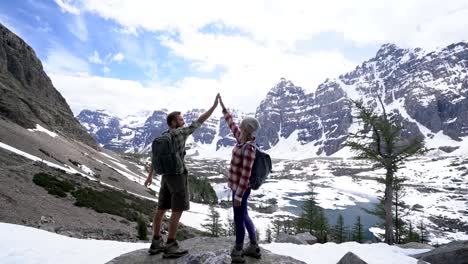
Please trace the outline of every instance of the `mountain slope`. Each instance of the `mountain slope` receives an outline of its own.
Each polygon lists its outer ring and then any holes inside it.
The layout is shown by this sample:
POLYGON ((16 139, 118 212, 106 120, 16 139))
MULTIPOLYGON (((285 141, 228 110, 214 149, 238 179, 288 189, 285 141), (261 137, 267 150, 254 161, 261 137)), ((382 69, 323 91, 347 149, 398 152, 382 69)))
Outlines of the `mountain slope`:
POLYGON ((42 64, 35 54, 31 47, 1 24, 0 26, 0 118, 11 120, 25 128, 36 128, 36 123, 52 131, 57 130, 66 135, 74 139, 85 143, 93 147, 97 147, 96 143, 93 139, 73 116, 73 114, 65 100, 61 95, 53 86, 51 81, 43 70, 42 64))

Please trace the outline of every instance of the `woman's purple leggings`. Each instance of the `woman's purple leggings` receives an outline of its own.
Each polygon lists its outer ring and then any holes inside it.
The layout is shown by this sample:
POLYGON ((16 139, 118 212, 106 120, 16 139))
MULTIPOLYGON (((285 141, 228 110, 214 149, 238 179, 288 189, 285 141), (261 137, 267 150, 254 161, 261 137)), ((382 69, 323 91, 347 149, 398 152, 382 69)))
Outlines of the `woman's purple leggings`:
MULTIPOLYGON (((247 207, 248 202, 247 201, 251 191, 251 188, 248 188, 245 192, 242 198, 241 206, 235 207, 233 205, 236 240, 236 245, 242 245, 244 241, 245 235, 245 230, 246 228, 249 235, 250 241, 256 242, 256 236, 255 227, 253 223, 248 214, 247 207)), ((235 194, 233 191, 233 202, 235 194)))

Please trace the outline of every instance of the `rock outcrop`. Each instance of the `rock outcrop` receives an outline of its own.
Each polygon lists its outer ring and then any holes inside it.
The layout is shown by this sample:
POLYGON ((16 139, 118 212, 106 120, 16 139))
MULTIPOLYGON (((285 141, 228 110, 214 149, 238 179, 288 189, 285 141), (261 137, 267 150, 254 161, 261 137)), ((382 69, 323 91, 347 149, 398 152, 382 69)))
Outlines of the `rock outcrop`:
POLYGON ((341 258, 337 264, 367 264, 367 262, 363 261, 363 260, 353 253, 352 252, 348 252, 341 258))
MULTIPOLYGON (((147 249, 143 249, 128 253, 114 259, 106 264, 151 264, 155 263, 162 264, 180 264, 184 263, 197 264, 226 264, 231 263, 230 252, 231 248, 233 245, 233 238, 217 238, 197 237, 179 242, 181 246, 189 250, 189 254, 178 259, 163 259, 162 254, 151 256, 147 253, 147 249)), ((246 257, 247 263, 254 264, 302 264, 304 262, 288 257, 274 254, 266 250, 262 249, 262 259, 257 259, 246 257)))
POLYGON ((468 264, 468 241, 456 241, 448 244, 435 249, 431 251, 413 256, 418 259, 432 264, 468 264))
POLYGON ((74 139, 85 143, 93 147, 97 147, 97 143, 93 139, 75 118, 67 103, 60 93, 54 88, 51 81, 44 71, 41 62, 37 57, 33 49, 17 36, 1 24, 0 26, 0 118, 7 119, 25 128, 36 128, 36 123, 52 131, 60 131, 61 133, 74 139))

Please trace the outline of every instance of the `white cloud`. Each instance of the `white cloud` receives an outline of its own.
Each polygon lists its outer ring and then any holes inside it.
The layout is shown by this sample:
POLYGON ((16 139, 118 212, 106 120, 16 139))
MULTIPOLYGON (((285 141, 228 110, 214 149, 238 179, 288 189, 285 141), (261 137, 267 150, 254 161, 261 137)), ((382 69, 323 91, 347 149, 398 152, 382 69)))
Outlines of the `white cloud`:
POLYGON ((119 62, 119 63, 123 61, 124 59, 124 55, 120 52, 116 54, 115 54, 112 59, 113 59, 113 61, 119 62))
POLYGON ((87 75, 90 71, 88 63, 84 60, 75 56, 68 51, 62 47, 57 46, 48 50, 47 57, 44 64, 45 71, 49 74, 66 74, 83 75, 87 75))
POLYGON ((66 0, 54 0, 57 5, 61 8, 62 12, 68 12, 73 14, 78 15, 80 14, 80 10, 75 6, 71 3, 74 1, 66 0))
POLYGON ((153 81, 145 87, 141 83, 114 79, 84 76, 55 75, 54 80, 75 109, 88 107, 103 108, 120 113, 128 111, 133 112, 141 108, 153 110, 165 107, 179 109, 200 107, 207 108, 216 92, 221 92, 229 106, 253 112, 271 87, 282 77, 292 80, 295 84, 312 91, 327 78, 336 76, 350 70, 360 62, 352 62, 334 48, 318 50, 299 48, 298 43, 314 42, 319 33, 332 33, 343 37, 344 41, 356 46, 376 45, 389 42, 405 47, 421 47, 431 49, 437 46, 468 39, 468 20, 464 19, 468 14, 468 2, 461 0, 442 1, 436 0, 357 0, 353 1, 343 0, 316 1, 302 0, 294 1, 227 1, 211 0, 189 1, 163 1, 141 0, 136 5, 135 1, 93 0, 82 0, 77 2, 55 0, 75 7, 80 6, 82 12, 86 11, 117 22, 122 28, 117 31, 133 34, 120 34, 115 38, 122 52, 104 57, 105 62, 126 60, 139 66, 153 81), (173 84, 158 78, 158 50, 152 38, 142 38, 137 34, 141 29, 166 35, 159 38, 160 44, 170 49, 170 55, 188 61, 193 70, 206 74, 222 68, 221 74, 211 78, 197 78, 186 74, 173 84), (240 33, 223 34, 223 31, 203 33, 202 29, 210 24, 219 29, 227 28, 240 33), (126 105, 119 104, 123 97, 126 101, 126 105))
MULTIPOLYGON (((216 94, 215 91, 210 91, 209 100, 206 100, 205 96, 193 87, 172 87, 170 88, 157 86, 145 87, 140 83, 135 81, 123 80, 93 76, 77 76, 65 74, 49 74, 52 80, 54 85, 67 100, 76 115, 83 109, 105 109, 122 116, 128 114, 134 113, 141 110, 153 110, 165 108, 185 110, 197 107, 208 108, 214 100, 216 94), (187 105, 187 98, 190 98, 190 106, 187 105), (185 96, 180 96, 185 93, 189 93, 185 96), (211 102, 206 105, 206 101, 211 102)), ((205 90, 211 90, 210 87, 205 90)))
POLYGON ((136 5, 134 1, 92 0, 82 0, 83 9, 98 14, 107 19, 113 19, 131 32, 139 28, 152 31, 193 32, 209 24, 221 24, 238 29, 249 34, 256 40, 292 48, 298 40, 309 39, 320 32, 335 32, 343 35, 345 39, 360 45, 390 42, 403 46, 421 46, 431 48, 435 45, 443 45, 462 39, 467 39, 467 33, 463 30, 454 30, 453 28, 467 28, 468 20, 462 18, 468 8, 468 2, 464 0, 441 1, 437 0, 357 0, 353 1, 343 0, 315 1, 299 0, 292 3, 288 1, 249 1, 245 0, 233 1, 204 0, 196 1, 163 1, 141 0, 136 5), (435 29, 438 34, 430 34, 435 29))
POLYGON ((98 52, 95 50, 92 56, 89 57, 88 60, 93 63, 98 64, 104 64, 104 63, 100 57, 98 52))
POLYGON ((111 71, 110 68, 107 67, 103 67, 102 70, 104 73, 109 73, 111 71))
POLYGON ((68 27, 71 33, 77 37, 80 41, 85 42, 87 41, 88 37, 88 32, 85 19, 81 16, 79 15, 74 17, 73 22, 68 25, 68 27))

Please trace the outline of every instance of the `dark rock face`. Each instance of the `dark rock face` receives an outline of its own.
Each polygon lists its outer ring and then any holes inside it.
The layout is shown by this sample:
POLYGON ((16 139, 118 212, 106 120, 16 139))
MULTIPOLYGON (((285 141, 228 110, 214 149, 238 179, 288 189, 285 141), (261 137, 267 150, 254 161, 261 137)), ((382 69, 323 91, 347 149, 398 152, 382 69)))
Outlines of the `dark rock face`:
POLYGON ((401 116, 401 119, 413 125, 406 128, 407 135, 423 135, 414 121, 424 126, 433 134, 441 131, 455 140, 467 135, 468 124, 466 108, 468 104, 467 94, 468 44, 463 42, 451 45, 441 50, 425 54, 421 49, 402 49, 390 44, 383 45, 375 57, 359 66, 352 72, 346 74, 331 82, 342 87, 354 87, 356 94, 349 97, 367 97, 371 98, 380 95, 384 100, 389 109, 401 116))
MULTIPOLYGON (((142 249, 125 254, 108 262, 108 264, 125 264, 129 263, 148 264, 152 263, 171 264, 181 263, 202 264, 218 264, 231 263, 230 251, 233 245, 234 238, 218 238, 197 237, 179 242, 182 247, 189 250, 190 253, 178 259, 163 259, 161 254, 150 256, 147 251, 147 249, 142 249)), ((262 249, 262 258, 258 259, 246 257, 246 263, 259 264, 302 264, 303 262, 292 258, 274 254, 266 250, 262 249)))
POLYGON ((431 251, 413 256, 418 259, 434 264, 468 264, 468 241, 456 241, 448 244, 435 249, 431 251))
POLYGON ((315 93, 306 94, 304 90, 300 87, 295 86, 292 82, 283 78, 267 95, 267 99, 263 100, 257 110, 256 116, 259 120, 262 127, 258 134, 258 142, 263 148, 268 149, 276 145, 280 138, 288 138, 293 132, 297 131, 297 140, 302 144, 313 143, 321 146, 316 154, 319 155, 323 153, 330 155, 339 150, 342 144, 346 139, 347 132, 352 122, 351 112, 349 103, 345 100, 346 94, 338 85, 320 85, 315 93))
POLYGON ((43 70, 42 64, 35 54, 32 48, 16 35, 0 24, 0 118, 8 119, 26 128, 34 128, 38 124, 52 131, 57 130, 70 137, 96 148, 97 146, 96 142, 92 138, 74 117, 66 101, 61 95, 53 86, 51 81, 43 70))
POLYGON ((366 264, 368 263, 364 261, 358 257, 358 256, 351 252, 348 252, 343 256, 337 264, 366 264))
MULTIPOLYGON (((216 136, 217 128, 219 125, 218 119, 210 118, 198 129, 193 133, 194 141, 203 144, 211 144, 216 136)), ((192 122, 197 120, 199 116, 203 114, 207 110, 201 109, 194 109, 184 114, 184 119, 187 125, 190 125, 192 122)))

